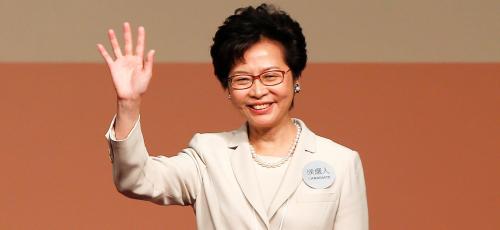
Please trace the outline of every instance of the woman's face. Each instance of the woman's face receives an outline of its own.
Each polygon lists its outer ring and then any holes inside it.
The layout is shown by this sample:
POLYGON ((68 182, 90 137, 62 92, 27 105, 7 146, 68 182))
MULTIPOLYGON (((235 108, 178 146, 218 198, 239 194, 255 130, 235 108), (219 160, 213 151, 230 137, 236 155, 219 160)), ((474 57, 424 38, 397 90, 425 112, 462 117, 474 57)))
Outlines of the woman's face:
POLYGON ((236 63, 230 73, 230 76, 238 74, 258 75, 266 71, 275 70, 287 71, 284 76, 283 82, 277 85, 269 86, 263 85, 260 80, 255 79, 251 88, 241 90, 233 89, 229 86, 228 90, 231 97, 232 104, 243 114, 251 126, 255 128, 271 128, 290 120, 289 111, 294 96, 293 87, 294 82, 291 71, 284 61, 283 49, 280 43, 267 39, 263 39, 250 47, 244 54, 242 62, 236 63))

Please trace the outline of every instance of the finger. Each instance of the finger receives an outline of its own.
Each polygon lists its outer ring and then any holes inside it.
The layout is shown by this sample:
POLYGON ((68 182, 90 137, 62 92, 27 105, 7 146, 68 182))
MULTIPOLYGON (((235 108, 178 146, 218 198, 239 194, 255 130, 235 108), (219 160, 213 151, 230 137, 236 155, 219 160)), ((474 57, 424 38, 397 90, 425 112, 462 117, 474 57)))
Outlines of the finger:
POLYGON ((145 45, 145 31, 144 27, 140 26, 138 29, 138 35, 136 49, 136 55, 142 58, 143 58, 145 45))
POLYGON ((97 44, 98 49, 100 52, 102 56, 108 65, 109 65, 113 63, 113 59, 112 58, 108 53, 102 44, 97 44))
POLYGON ((152 72, 153 65, 154 59, 155 50, 150 50, 147 55, 146 60, 144 66, 144 71, 147 72, 152 72))
POLYGON ((123 26, 124 37, 125 47, 124 45, 125 51, 125 55, 133 55, 132 52, 132 45, 133 47, 132 40, 132 34, 130 26, 131 25, 127 22, 125 22, 123 26))
POLYGON ((111 29, 108 31, 108 35, 114 52, 116 58, 118 58, 122 56, 122 53, 117 39, 116 36, 115 32, 111 29))

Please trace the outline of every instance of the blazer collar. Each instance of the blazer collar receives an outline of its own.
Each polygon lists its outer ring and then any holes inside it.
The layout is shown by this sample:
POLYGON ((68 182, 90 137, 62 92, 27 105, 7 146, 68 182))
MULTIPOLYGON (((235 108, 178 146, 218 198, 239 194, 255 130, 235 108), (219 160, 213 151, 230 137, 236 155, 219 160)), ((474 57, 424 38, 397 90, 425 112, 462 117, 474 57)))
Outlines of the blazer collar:
POLYGON ((305 123, 298 119, 294 119, 300 123, 302 130, 294 155, 291 158, 287 169, 281 184, 278 189, 277 193, 268 210, 265 210, 259 187, 259 182, 257 181, 254 163, 250 153, 247 131, 247 123, 243 124, 240 128, 232 132, 232 135, 228 143, 228 148, 234 150, 231 157, 231 162, 233 171, 240 187, 248 201, 253 207, 263 222, 269 227, 269 220, 274 216, 277 211, 288 199, 296 190, 302 179, 302 171, 304 166, 308 161, 310 155, 316 151, 315 134, 307 128, 305 123))
MULTIPOLYGON (((304 142, 304 150, 313 154, 316 150, 316 144, 314 140, 315 134, 310 130, 308 128, 302 120, 295 118, 292 119, 296 121, 300 124, 302 129, 301 136, 299 142, 304 142)), ((235 149, 240 145, 248 142, 247 124, 246 122, 237 129, 232 131, 232 135, 228 142, 228 148, 235 149)))

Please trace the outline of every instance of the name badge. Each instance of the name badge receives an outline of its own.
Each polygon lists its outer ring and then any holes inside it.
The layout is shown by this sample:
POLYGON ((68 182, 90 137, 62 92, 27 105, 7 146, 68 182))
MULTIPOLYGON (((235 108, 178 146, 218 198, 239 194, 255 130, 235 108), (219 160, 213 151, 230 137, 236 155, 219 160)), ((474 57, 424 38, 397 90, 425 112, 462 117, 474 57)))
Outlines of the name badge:
POLYGON ((334 182, 336 177, 333 168, 328 164, 326 162, 317 160, 310 162, 304 167, 303 172, 303 181, 310 187, 316 189, 324 189, 330 187, 334 182))

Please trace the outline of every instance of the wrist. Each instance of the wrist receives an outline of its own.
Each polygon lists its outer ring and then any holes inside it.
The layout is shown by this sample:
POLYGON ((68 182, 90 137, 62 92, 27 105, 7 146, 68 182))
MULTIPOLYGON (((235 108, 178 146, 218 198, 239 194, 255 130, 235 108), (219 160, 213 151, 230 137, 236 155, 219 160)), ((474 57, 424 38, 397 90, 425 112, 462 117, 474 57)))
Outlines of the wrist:
POLYGON ((121 140, 127 137, 127 136, 131 131, 133 129, 134 125, 139 118, 140 110, 140 100, 117 100, 117 113, 114 126, 115 135, 116 139, 121 140))
POLYGON ((138 99, 117 99, 117 109, 119 110, 130 111, 139 110, 141 103, 141 98, 136 98, 138 99))
POLYGON ((118 99, 117 102, 117 116, 124 118, 128 118, 132 120, 134 120, 139 116, 140 110, 141 100, 139 99, 132 99, 134 100, 128 99, 118 99))

